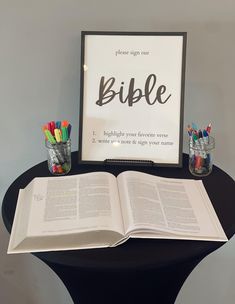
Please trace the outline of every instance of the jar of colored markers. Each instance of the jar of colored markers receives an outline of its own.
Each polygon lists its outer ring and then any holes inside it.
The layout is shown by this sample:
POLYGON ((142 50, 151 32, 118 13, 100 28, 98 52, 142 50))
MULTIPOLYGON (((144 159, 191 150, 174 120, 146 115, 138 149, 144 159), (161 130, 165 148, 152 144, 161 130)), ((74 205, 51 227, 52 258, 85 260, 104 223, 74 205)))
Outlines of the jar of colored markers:
POLYGON ((213 165, 213 154, 215 147, 215 141, 214 137, 210 136, 211 125, 203 130, 198 130, 194 128, 188 128, 189 140, 189 170, 193 176, 205 176, 209 175, 212 171, 213 165))
POLYGON ((56 144, 52 144, 48 141, 45 142, 46 147, 47 149, 47 153, 48 167, 50 172, 54 175, 62 175, 66 174, 70 171, 71 167, 71 140, 69 139, 65 142, 61 142, 56 144))
POLYGON ((62 175, 66 174, 70 171, 71 167, 71 138, 70 140, 71 125, 66 121, 61 121, 63 122, 58 121, 56 122, 52 121, 43 126, 43 131, 45 135, 45 144, 47 152, 47 159, 49 171, 54 175, 62 175))

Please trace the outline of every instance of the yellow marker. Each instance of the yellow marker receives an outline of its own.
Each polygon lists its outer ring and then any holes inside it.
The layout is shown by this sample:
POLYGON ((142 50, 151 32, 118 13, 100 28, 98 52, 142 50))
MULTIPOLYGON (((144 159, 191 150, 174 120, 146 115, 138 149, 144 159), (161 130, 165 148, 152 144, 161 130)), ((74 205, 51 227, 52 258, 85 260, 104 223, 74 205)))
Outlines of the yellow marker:
POLYGON ((57 143, 61 142, 61 133, 59 129, 54 129, 54 132, 57 143))

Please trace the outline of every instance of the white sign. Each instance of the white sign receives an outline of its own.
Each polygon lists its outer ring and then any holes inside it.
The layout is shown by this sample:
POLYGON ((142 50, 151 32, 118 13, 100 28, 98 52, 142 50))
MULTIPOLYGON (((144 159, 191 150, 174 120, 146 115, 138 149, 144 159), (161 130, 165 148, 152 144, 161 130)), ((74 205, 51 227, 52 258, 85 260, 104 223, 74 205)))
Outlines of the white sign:
POLYGON ((96 32, 82 32, 82 54, 80 128, 80 144, 79 153, 80 161, 87 162, 103 162, 107 160, 140 161, 151 161, 159 165, 167 165, 180 166, 182 153, 182 135, 183 105, 186 33, 126 33, 96 32))

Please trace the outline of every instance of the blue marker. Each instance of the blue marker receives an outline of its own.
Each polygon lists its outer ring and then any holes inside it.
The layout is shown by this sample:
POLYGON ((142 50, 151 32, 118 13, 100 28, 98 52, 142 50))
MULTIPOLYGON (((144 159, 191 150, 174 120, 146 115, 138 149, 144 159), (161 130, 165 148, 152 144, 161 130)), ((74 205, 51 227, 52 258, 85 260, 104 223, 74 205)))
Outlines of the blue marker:
POLYGON ((204 144, 208 145, 209 141, 209 137, 208 133, 204 128, 203 133, 203 138, 204 144))
POLYGON ((56 121, 56 128, 59 129, 61 128, 61 121, 56 121))
POLYGON ((192 128, 195 130, 199 129, 198 128, 196 124, 194 123, 192 123, 192 128))

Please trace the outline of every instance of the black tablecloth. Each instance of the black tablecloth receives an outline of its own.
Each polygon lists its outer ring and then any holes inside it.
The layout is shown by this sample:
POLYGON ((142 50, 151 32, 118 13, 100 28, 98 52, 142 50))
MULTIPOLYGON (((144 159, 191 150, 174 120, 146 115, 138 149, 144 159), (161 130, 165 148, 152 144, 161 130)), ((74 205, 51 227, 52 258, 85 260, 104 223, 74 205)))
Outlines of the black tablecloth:
MULTIPOLYGON (((168 266, 176 263, 204 256, 223 245, 221 242, 178 240, 131 239, 125 243, 115 248, 96 249, 37 253, 34 254, 45 261, 66 265, 75 266, 88 269, 102 269, 103 271, 127 269, 152 269, 152 268, 168 266)), ((212 202, 221 223, 228 238, 231 238, 235 232, 235 203, 234 199, 235 195, 235 184, 232 178, 219 168, 214 165, 212 174, 202 178, 205 187, 212 202)), ((127 170, 136 170, 163 177, 200 179, 191 175, 188 170, 188 154, 183 156, 183 168, 159 167, 131 167, 127 165, 123 166, 99 165, 78 165, 77 160, 77 152, 72 152, 72 171, 68 174, 78 174, 95 171, 107 171, 117 175, 121 172, 127 170)), ((17 178, 9 188, 6 193, 3 201, 2 210, 2 215, 6 228, 10 232, 12 226, 19 188, 23 188, 35 177, 46 176, 50 175, 46 162, 42 162, 27 171, 17 178)))

